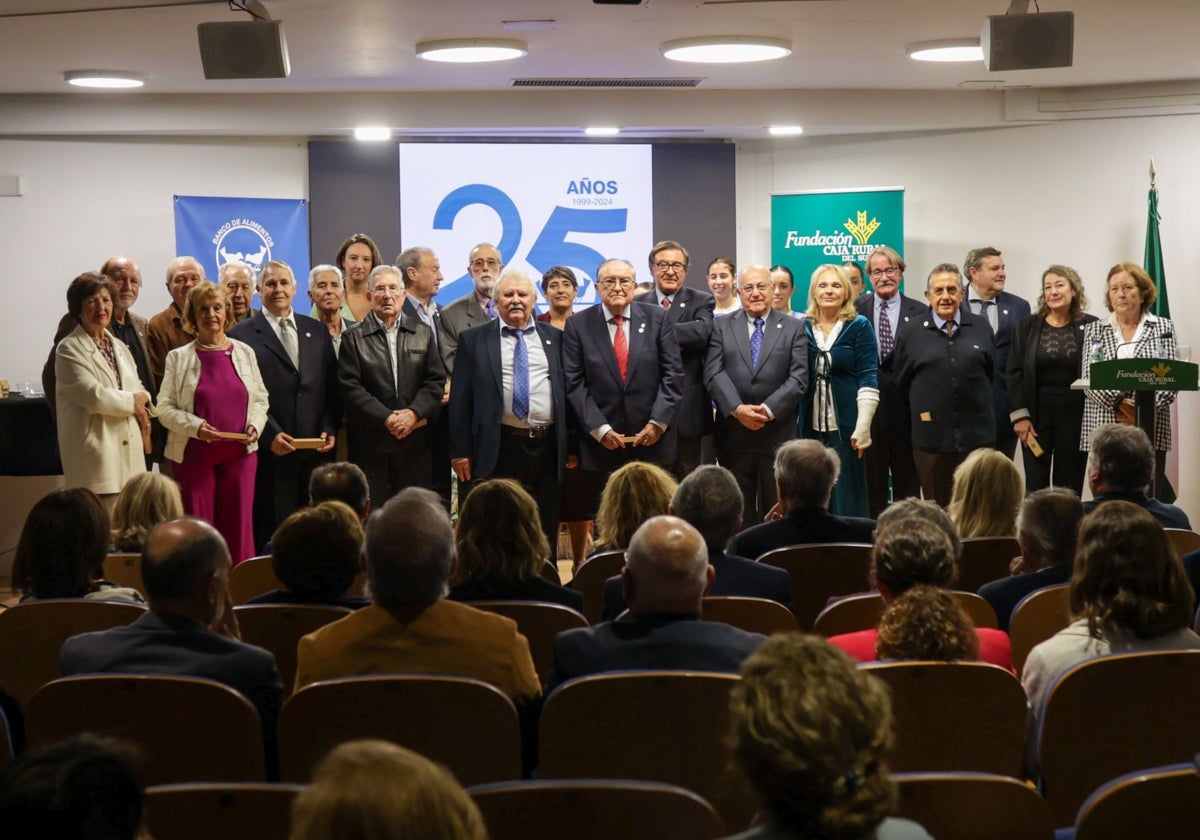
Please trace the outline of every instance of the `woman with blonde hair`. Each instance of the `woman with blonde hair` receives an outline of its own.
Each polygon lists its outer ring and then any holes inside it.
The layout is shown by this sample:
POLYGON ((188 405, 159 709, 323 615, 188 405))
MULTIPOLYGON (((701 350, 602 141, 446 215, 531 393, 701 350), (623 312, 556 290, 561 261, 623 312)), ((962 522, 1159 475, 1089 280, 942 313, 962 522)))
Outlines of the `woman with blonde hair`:
POLYGON ((976 449, 954 471, 952 494, 949 511, 960 537, 1015 536, 1017 513, 1024 496, 1024 487, 1020 475, 1012 461, 1002 453, 993 449, 976 449))
POLYGON ((178 485, 173 479, 157 472, 145 472, 134 477, 125 484, 117 498, 112 515, 112 547, 115 552, 139 553, 150 529, 161 522, 185 515, 178 485))
POLYGON ((414 752, 383 740, 359 740, 340 744, 318 764, 311 784, 297 796, 293 806, 291 840, 344 840, 354 838, 377 840, 487 840, 486 827, 476 805, 449 771, 414 752))
POLYGON ((596 519, 597 532, 596 551, 626 549, 635 531, 649 518, 666 513, 677 487, 677 481, 664 468, 645 462, 633 461, 612 472, 601 494, 596 519))

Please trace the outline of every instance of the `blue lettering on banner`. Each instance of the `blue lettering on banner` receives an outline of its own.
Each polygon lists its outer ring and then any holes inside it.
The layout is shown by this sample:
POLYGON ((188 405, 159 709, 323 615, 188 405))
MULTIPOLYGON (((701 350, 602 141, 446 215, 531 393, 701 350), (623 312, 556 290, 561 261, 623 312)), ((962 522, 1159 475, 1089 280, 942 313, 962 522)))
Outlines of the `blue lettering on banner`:
POLYGON ((628 211, 624 208, 595 210, 579 209, 556 206, 545 226, 530 250, 526 261, 541 273, 556 265, 577 266, 592 274, 605 257, 591 247, 566 241, 569 233, 612 233, 623 232, 626 228, 628 211))
MULTIPOLYGON (((455 189, 442 200, 435 211, 432 227, 437 230, 452 230, 457 216, 464 208, 474 205, 482 205, 494 210, 501 223, 501 236, 496 248, 510 259, 517 251, 522 235, 522 224, 517 206, 507 194, 495 187, 483 184, 470 184, 455 189)), ((455 279, 454 283, 470 279, 468 271, 455 279)))

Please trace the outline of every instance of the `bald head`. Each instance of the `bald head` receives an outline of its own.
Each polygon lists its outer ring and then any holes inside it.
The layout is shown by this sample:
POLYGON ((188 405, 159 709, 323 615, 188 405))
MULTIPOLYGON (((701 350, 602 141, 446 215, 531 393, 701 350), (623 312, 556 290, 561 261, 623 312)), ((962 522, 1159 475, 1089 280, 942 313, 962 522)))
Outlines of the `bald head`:
POLYGON ((211 599, 210 581, 217 577, 223 583, 230 567, 230 557, 225 541, 212 525, 198 519, 180 518, 162 523, 151 530, 144 545, 142 555, 142 573, 147 595, 152 609, 175 612, 185 603, 204 613, 211 599))
POLYGON ((627 551, 626 566, 622 574, 626 602, 634 615, 658 613, 700 615, 701 600, 711 584, 714 573, 708 562, 707 547, 699 531, 683 519, 672 516, 657 516, 648 520, 634 533, 627 551))

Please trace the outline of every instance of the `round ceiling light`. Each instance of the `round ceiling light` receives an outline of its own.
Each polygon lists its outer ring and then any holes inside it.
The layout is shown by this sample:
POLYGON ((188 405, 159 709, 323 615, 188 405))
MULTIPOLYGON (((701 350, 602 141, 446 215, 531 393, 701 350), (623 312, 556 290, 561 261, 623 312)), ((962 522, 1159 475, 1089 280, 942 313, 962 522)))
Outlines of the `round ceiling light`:
POLYGON ((970 62, 983 60, 983 53, 979 39, 964 38, 962 39, 947 39, 922 42, 911 44, 906 47, 906 52, 909 57, 917 61, 938 62, 970 62))
POLYGON ((713 36, 673 40, 663 43, 660 48, 662 55, 670 60, 701 63, 740 63, 770 60, 786 57, 792 53, 791 43, 785 39, 753 36, 713 36))
POLYGON ((416 54, 421 58, 432 61, 459 63, 472 63, 510 60, 528 55, 528 45, 524 41, 512 39, 481 39, 452 39, 421 42, 416 45, 416 54))
POLYGON ((75 70, 64 73, 64 80, 72 86, 101 89, 128 89, 143 87, 146 81, 146 76, 142 74, 123 71, 91 70, 75 70))

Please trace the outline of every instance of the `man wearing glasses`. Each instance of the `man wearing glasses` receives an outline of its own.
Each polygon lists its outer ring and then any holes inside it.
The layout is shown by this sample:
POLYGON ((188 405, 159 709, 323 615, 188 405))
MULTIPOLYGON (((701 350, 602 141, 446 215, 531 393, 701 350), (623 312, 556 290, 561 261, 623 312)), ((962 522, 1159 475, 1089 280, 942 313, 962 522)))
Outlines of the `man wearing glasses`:
POLYGON ((496 282, 504 266, 500 252, 492 244, 484 242, 477 245, 469 252, 468 271, 474 283, 474 291, 440 309, 441 332, 440 339, 442 356, 445 363, 447 376, 452 376, 457 348, 458 336, 467 329, 483 324, 497 315, 493 295, 496 282))
POLYGON ((655 244, 649 255, 649 266, 655 283, 653 293, 641 300, 662 307, 676 334, 683 366, 682 393, 674 424, 677 437, 676 457, 669 468, 680 481, 701 463, 701 437, 712 432, 713 424, 711 404, 703 382, 705 354, 713 325, 714 299, 709 292, 686 287, 685 282, 689 261, 688 251, 679 242, 667 240, 655 244))
POLYGON ((888 479, 890 472, 892 484, 891 498, 895 500, 919 495, 920 488, 912 453, 911 426, 902 395, 898 389, 892 360, 897 332, 901 325, 924 314, 927 306, 899 293, 906 265, 900 254, 891 247, 881 246, 870 254, 867 261, 867 273, 875 292, 857 298, 856 308, 874 327, 879 347, 879 403, 871 428, 872 445, 866 452, 866 477, 871 517, 876 518, 889 502, 888 479))
POLYGON ((626 260, 610 259, 601 264, 596 275, 601 304, 584 310, 568 319, 563 342, 564 365, 568 403, 581 431, 581 466, 599 481, 628 461, 640 460, 668 467, 676 458, 676 434, 674 426, 682 390, 683 369, 675 330, 662 306, 644 300, 634 301, 635 269, 626 260))

